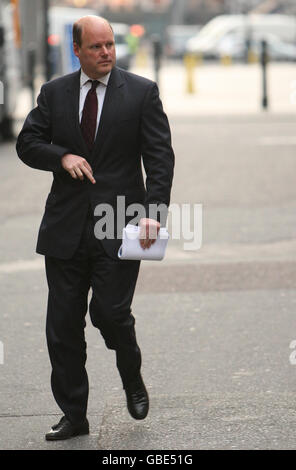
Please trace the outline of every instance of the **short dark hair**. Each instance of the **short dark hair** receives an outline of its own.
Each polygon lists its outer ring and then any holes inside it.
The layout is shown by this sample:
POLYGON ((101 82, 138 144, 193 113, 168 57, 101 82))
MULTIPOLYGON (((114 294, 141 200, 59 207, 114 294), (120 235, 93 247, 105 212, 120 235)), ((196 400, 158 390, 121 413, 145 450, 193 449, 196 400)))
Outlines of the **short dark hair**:
POLYGON ((73 25, 73 32, 72 30, 73 38, 73 42, 77 43, 77 44, 80 48, 82 44, 82 25, 77 22, 76 21, 73 25))

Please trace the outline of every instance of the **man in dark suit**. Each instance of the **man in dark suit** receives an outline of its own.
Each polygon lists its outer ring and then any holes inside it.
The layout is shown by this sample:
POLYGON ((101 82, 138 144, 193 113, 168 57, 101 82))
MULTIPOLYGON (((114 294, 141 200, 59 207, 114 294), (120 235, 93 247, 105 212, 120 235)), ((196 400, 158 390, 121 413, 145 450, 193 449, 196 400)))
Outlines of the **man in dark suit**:
MULTIPOLYGON (((65 439, 90 432, 87 417, 88 379, 85 367, 86 347, 84 334, 85 318, 88 307, 88 292, 92 287, 92 295, 89 307, 91 321, 100 331, 108 348, 116 350, 116 361, 126 395, 128 410, 135 419, 144 419, 148 413, 149 399, 141 374, 141 352, 137 343, 131 305, 141 261, 121 260, 116 256, 121 243, 121 228, 116 229, 113 237, 98 239, 93 229, 102 216, 94 210, 98 205, 108 203, 114 211, 114 221, 106 220, 112 225, 117 217, 117 198, 124 195, 126 204, 139 203, 143 205, 144 214, 139 221, 142 249, 149 249, 160 227, 159 219, 149 216, 149 206, 153 204, 169 205, 174 163, 169 125, 160 100, 157 85, 151 81, 122 70, 115 66, 116 59, 114 37, 110 24, 102 17, 86 16, 77 21, 73 27, 74 51, 81 64, 81 70, 47 83, 41 88, 36 107, 28 115, 17 141, 17 152, 21 160, 32 168, 53 172, 53 181, 38 235, 37 253, 45 255, 46 274, 49 288, 46 330, 49 353, 52 367, 51 384, 54 397, 65 416, 46 435, 47 440, 65 439), (145 189, 141 165, 141 156, 146 174, 146 185, 145 189)), ((132 218, 124 215, 124 226, 132 218)))

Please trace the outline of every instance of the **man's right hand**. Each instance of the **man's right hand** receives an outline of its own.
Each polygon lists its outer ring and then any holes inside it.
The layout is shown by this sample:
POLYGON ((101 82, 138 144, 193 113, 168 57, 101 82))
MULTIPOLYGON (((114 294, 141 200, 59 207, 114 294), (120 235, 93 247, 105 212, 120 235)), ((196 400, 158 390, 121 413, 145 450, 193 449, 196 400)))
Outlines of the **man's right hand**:
POLYGON ((84 180, 84 174, 93 184, 97 183, 93 177, 93 172, 91 167, 85 158, 72 154, 65 154, 61 160, 62 167, 75 179, 79 178, 80 180, 84 180))

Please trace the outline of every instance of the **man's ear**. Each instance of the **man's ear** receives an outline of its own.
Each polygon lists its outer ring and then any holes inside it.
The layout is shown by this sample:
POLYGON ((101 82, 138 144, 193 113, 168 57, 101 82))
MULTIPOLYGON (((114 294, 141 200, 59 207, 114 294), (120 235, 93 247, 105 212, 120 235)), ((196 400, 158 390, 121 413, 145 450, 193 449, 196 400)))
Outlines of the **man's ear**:
POLYGON ((80 48, 78 44, 75 42, 73 42, 73 47, 74 53, 78 58, 79 56, 80 48))

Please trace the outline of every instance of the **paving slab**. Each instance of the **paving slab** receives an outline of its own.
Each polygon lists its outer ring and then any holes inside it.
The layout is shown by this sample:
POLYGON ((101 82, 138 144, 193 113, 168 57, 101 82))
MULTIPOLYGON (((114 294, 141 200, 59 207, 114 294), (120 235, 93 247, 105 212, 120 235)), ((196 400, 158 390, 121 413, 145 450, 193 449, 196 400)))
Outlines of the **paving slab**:
POLYGON ((193 395, 174 396, 170 395, 151 396, 152 409, 149 418, 142 422, 133 423, 122 406, 113 403, 106 406, 98 441, 98 448, 106 450, 200 450, 277 449, 295 449, 295 436, 293 431, 296 424, 296 408, 291 406, 294 395, 278 395, 276 407, 269 394, 253 395, 251 400, 249 395, 231 394, 225 394, 222 400, 220 394, 209 393, 207 396, 193 395))

